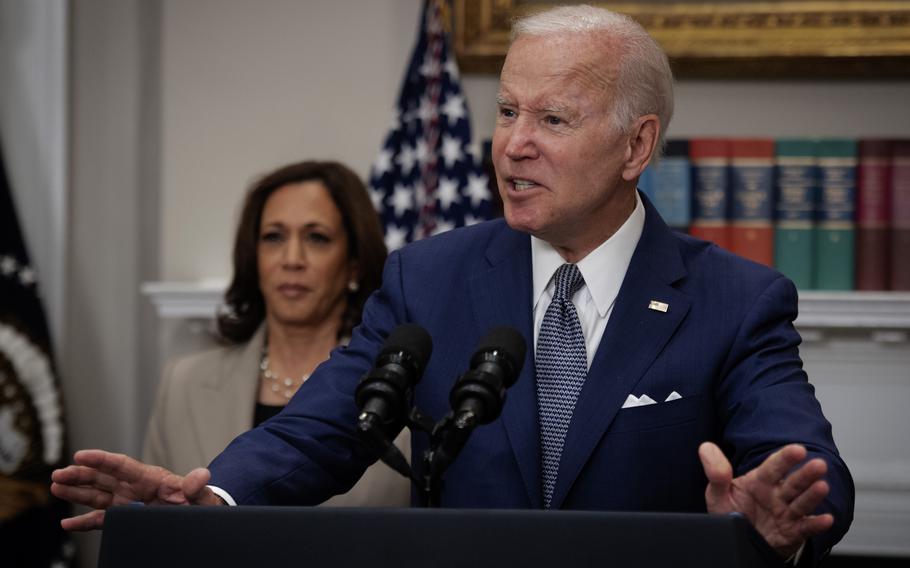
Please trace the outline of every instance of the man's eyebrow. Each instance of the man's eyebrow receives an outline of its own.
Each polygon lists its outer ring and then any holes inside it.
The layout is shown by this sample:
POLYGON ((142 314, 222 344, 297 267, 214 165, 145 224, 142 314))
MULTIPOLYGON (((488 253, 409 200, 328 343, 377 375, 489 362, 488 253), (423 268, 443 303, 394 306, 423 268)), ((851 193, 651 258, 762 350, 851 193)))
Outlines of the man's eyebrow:
POLYGON ((541 101, 541 102, 528 105, 528 111, 534 114, 543 115, 560 115, 564 117, 573 117, 578 115, 578 111, 570 105, 562 104, 555 101, 541 101))
POLYGON ((555 113, 570 113, 571 111, 570 107, 556 103, 549 103, 545 105, 538 108, 540 112, 555 113))
MULTIPOLYGON (((570 113, 573 111, 569 106, 553 102, 548 102, 539 106, 534 104, 529 105, 529 111, 537 113, 570 113)), ((496 105, 510 105, 514 104, 508 97, 502 94, 496 95, 496 105)))

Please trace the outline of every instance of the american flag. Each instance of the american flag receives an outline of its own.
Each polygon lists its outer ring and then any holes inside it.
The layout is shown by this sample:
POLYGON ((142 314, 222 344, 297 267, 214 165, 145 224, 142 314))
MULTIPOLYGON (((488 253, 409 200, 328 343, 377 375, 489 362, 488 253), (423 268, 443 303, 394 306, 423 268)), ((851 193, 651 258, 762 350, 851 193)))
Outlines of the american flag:
POLYGON ((387 247, 392 251, 411 241, 490 218, 493 210, 487 176, 483 170, 480 146, 472 143, 467 102, 461 91, 458 71, 443 23, 444 1, 429 0, 425 3, 418 37, 397 103, 394 123, 371 170, 370 185, 373 202, 382 219, 387 247))

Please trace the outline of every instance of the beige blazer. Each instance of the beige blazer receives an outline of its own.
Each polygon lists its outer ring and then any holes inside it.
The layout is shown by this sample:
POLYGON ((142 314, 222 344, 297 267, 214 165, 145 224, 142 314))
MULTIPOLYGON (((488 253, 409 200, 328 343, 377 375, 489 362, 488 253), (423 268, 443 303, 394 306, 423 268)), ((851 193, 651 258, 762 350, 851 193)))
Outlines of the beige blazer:
MULTIPOLYGON (((143 461, 161 466, 182 475, 198 467, 204 467, 238 435, 252 427, 258 389, 259 363, 265 336, 263 325, 245 345, 220 347, 183 357, 169 363, 163 375, 146 434, 142 455, 143 461)), ((346 494, 336 496, 322 504, 330 506, 410 506, 410 482, 380 461, 368 468, 358 483, 346 494)), ((410 456, 410 434, 406 428, 394 442, 406 456, 410 456)))

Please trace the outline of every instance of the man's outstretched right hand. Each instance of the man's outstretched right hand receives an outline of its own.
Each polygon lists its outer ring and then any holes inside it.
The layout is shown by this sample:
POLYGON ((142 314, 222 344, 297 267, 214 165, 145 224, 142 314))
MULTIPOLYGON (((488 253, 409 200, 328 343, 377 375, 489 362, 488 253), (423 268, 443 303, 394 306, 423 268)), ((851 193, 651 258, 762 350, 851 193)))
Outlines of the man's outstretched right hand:
POLYGON ((197 505, 224 505, 223 501, 206 486, 211 474, 204 468, 195 469, 185 476, 180 476, 161 467, 143 463, 128 456, 99 450, 80 450, 74 456, 74 465, 53 471, 51 491, 55 496, 75 504, 89 507, 94 511, 62 520, 61 525, 65 530, 82 531, 102 528, 105 510, 112 506, 138 502, 146 504, 197 505))

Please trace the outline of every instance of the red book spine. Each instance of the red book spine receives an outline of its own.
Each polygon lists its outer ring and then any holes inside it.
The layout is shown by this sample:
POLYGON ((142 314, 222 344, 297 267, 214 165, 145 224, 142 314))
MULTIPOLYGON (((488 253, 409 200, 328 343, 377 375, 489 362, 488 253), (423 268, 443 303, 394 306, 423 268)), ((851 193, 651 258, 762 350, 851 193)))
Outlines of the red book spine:
POLYGON ((729 141, 725 139, 690 139, 689 150, 693 173, 692 184, 692 221, 689 232, 693 236, 716 243, 720 247, 730 249, 728 215, 730 194, 729 177, 729 141))
POLYGON ((774 239, 773 212, 775 143, 773 139, 734 139, 730 141, 731 161, 731 206, 729 237, 731 251, 744 257, 769 266, 774 266, 774 239))
POLYGON ((910 290, 910 140, 903 140, 894 142, 892 163, 891 236, 891 272, 890 277, 892 290, 910 290))
POLYGON ((858 160, 856 210, 857 229, 856 234, 855 285, 857 290, 886 290, 889 285, 891 186, 891 166, 892 144, 890 140, 860 140, 858 147, 858 160))

